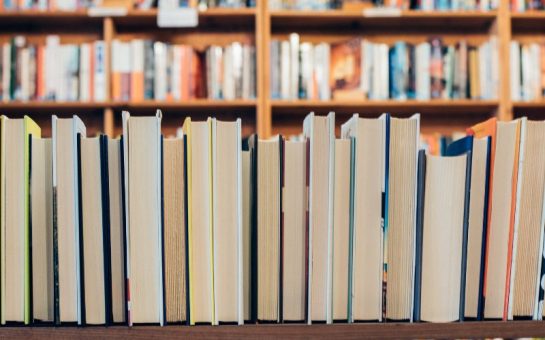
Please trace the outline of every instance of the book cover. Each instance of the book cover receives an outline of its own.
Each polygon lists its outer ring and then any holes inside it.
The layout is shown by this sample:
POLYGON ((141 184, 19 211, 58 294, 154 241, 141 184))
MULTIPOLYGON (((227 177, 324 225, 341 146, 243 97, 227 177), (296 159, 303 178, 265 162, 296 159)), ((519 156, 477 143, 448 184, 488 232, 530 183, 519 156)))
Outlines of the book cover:
POLYGON ((361 38, 355 38, 350 40, 332 44, 330 50, 330 77, 329 81, 332 92, 333 99, 342 100, 351 100, 364 99, 364 95, 361 86, 361 38))

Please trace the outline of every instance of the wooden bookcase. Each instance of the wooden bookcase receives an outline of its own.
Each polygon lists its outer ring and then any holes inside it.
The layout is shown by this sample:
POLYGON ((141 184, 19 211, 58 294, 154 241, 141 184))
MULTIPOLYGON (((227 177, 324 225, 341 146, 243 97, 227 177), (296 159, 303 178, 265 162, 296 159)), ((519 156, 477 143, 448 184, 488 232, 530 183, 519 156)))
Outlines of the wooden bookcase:
POLYGON ((257 131, 262 137, 278 133, 289 134, 300 133, 304 116, 312 110, 320 114, 333 110, 337 113, 337 124, 344 122, 350 114, 357 112, 364 116, 376 116, 386 111, 403 117, 419 111, 422 115, 422 132, 448 132, 459 130, 494 115, 503 120, 525 115, 535 119, 541 118, 545 100, 533 102, 512 102, 510 98, 509 71, 509 43, 512 38, 521 41, 545 41, 545 12, 510 13, 509 0, 500 0, 500 7, 494 11, 425 12, 421 11, 402 11, 401 17, 364 17, 361 12, 331 11, 306 11, 268 10, 267 0, 257 0, 257 8, 225 9, 210 9, 199 14, 199 27, 189 29, 158 29, 156 23, 157 10, 133 11, 122 17, 89 17, 85 11, 73 12, 0 12, 0 42, 17 33, 27 36, 32 40, 43 40, 47 34, 59 34, 62 42, 79 42, 102 39, 109 43, 114 39, 129 40, 136 37, 150 37, 167 41, 188 43, 198 48, 214 43, 223 44, 236 40, 256 43, 257 98, 253 100, 222 101, 201 99, 184 102, 114 102, 110 100, 103 102, 28 102, 0 103, 0 113, 15 116, 27 114, 37 121, 48 135, 50 114, 64 115, 79 114, 88 127, 89 134, 102 131, 111 136, 119 134, 121 110, 127 109, 133 114, 153 114, 156 107, 163 110, 163 129, 166 134, 172 134, 188 114, 197 119, 212 115, 222 119, 243 118, 243 136, 257 131), (498 38, 500 79, 498 100, 461 100, 397 101, 393 100, 377 101, 368 100, 347 102, 302 100, 290 101, 270 99, 269 77, 270 39, 286 37, 290 32, 299 32, 302 41, 318 42, 343 40, 355 36, 362 36, 373 41, 392 42, 401 39, 412 42, 421 42, 433 36, 438 36, 448 43, 464 38, 471 44, 478 44, 493 35, 498 38))

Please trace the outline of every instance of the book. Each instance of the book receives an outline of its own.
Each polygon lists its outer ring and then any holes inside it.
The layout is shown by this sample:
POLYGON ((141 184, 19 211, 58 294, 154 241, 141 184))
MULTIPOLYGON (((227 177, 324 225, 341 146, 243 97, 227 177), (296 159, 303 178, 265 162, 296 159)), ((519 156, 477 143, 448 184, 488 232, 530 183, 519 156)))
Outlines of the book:
POLYGON ((305 136, 309 141, 309 163, 308 167, 309 179, 309 236, 308 301, 308 322, 319 321, 330 323, 332 322, 331 308, 332 304, 332 282, 333 218, 334 154, 334 137, 335 115, 332 111, 328 116, 315 116, 313 112, 307 115, 303 123, 303 131, 305 136))
POLYGON ((2 202, 3 218, 0 226, 2 259, 1 276, 2 276, 1 323, 17 322, 27 324, 31 323, 31 244, 30 207, 30 170, 31 154, 30 139, 34 137, 41 138, 41 130, 37 124, 27 116, 19 119, 9 119, 3 116, 1 120, 1 135, 2 161, 1 168, 3 180, 2 202))
POLYGON ((251 255, 251 228, 253 199, 252 194, 252 166, 250 150, 248 149, 247 139, 243 140, 241 156, 242 170, 242 256, 243 278, 242 282, 243 308, 243 318, 246 322, 251 320, 251 298, 252 289, 251 284, 251 278, 252 274, 251 269, 251 264, 252 260, 251 255))
POLYGON ((32 258, 32 318, 34 323, 47 322, 54 322, 54 298, 53 293, 54 289, 53 270, 53 196, 52 173, 52 143, 51 138, 41 138, 35 136, 31 137, 30 183, 30 191, 31 207, 30 214, 32 258))
POLYGON ((212 141, 212 185, 213 221, 213 250, 214 310, 216 314, 214 318, 216 324, 223 323, 243 323, 243 294, 242 290, 243 272, 242 253, 243 255, 242 214, 241 124, 241 119, 229 122, 212 119, 211 131, 212 141))
POLYGON ((69 118, 58 118, 52 115, 53 179, 53 204, 54 266, 55 288, 55 323, 73 323, 82 324, 82 301, 83 297, 81 277, 81 258, 80 211, 79 207, 80 195, 78 188, 78 184, 80 180, 78 159, 77 138, 78 134, 85 138, 86 128, 83 122, 76 116, 69 118))
POLYGON ((545 181, 543 168, 545 167, 545 156, 541 150, 543 143, 545 124, 541 121, 533 121, 522 119, 521 124, 521 130, 519 158, 519 171, 517 195, 518 199, 513 240, 513 250, 509 299, 508 319, 519 318, 525 318, 542 319, 537 315, 538 291, 540 284, 540 261, 543 244, 543 196, 545 181))
POLYGON ((383 115, 377 119, 360 118, 356 113, 342 127, 341 137, 353 140, 354 147, 354 166, 352 184, 352 245, 353 250, 351 255, 353 259, 351 281, 352 286, 351 297, 351 321, 382 320, 382 290, 383 270, 382 266, 383 254, 383 195, 385 190, 386 134, 387 115, 383 115))
POLYGON ((214 262, 213 233, 213 211, 212 192, 213 188, 212 155, 212 126, 213 122, 210 117, 207 121, 195 122, 187 117, 182 128, 187 139, 187 183, 188 215, 187 219, 188 237, 189 300, 189 310, 190 324, 203 323, 215 324, 214 280, 213 266, 214 262))
POLYGON ((486 257, 484 318, 491 319, 507 319, 508 297, 510 278, 515 211, 516 205, 520 139, 520 119, 510 122, 497 122, 497 130, 493 165, 494 173, 491 179, 490 219, 487 237, 487 253, 486 257))
POLYGON ((417 149, 420 126, 420 116, 417 114, 407 119, 395 118, 387 118, 386 137, 386 159, 385 174, 387 178, 385 186, 385 221, 384 225, 383 268, 383 318, 394 320, 411 321, 414 308, 413 294, 414 288, 415 253, 417 173, 417 149))
POLYGON ((128 111, 123 111, 123 159, 125 200, 124 205, 125 219, 127 291, 131 293, 127 296, 128 312, 128 324, 149 323, 164 324, 163 238, 162 237, 163 229, 161 204, 162 196, 161 182, 162 166, 162 149, 160 131, 162 114, 159 110, 155 116, 143 117, 131 117, 128 111))
POLYGON ((491 137, 487 136, 480 138, 473 138, 472 156, 471 165, 471 186, 470 190, 471 196, 469 210, 467 251, 466 281, 465 292, 464 319, 473 319, 482 320, 483 314, 483 284, 485 257, 486 234, 488 218, 489 185, 490 173, 491 141, 491 137))
POLYGON ((253 237, 253 256, 255 260, 252 275, 254 282, 253 294, 255 319, 264 322, 279 322, 281 307, 281 255, 280 251, 281 233, 281 183, 282 149, 281 136, 275 136, 266 140, 258 139, 256 135, 252 135, 248 141, 254 164, 255 184, 255 211, 253 237))
POLYGON ((352 294, 349 289, 352 285, 350 280, 351 258, 350 248, 351 230, 351 214, 353 210, 351 203, 352 191, 351 193, 352 151, 352 141, 349 139, 335 139, 335 166, 334 171, 335 177, 333 199, 334 204, 333 213, 334 217, 333 230, 333 258, 332 285, 333 289, 332 304, 332 319, 336 321, 349 321, 349 300, 352 294))
POLYGON ((360 76, 361 70, 361 39, 355 38, 348 41, 332 44, 330 48, 330 78, 329 80, 333 99, 338 100, 348 100, 363 99, 363 93, 361 90, 360 76))
POLYGON ((187 249, 185 212, 186 208, 185 195, 185 169, 184 136, 174 138, 163 138, 163 203, 164 225, 163 235, 164 243, 164 265, 165 287, 165 318, 167 323, 178 323, 187 321, 186 309, 187 305, 186 278, 187 271, 186 264, 187 249))
POLYGON ((108 168, 108 182, 109 188, 108 192, 109 200, 110 249, 111 269, 111 291, 112 323, 125 323, 127 320, 127 313, 126 292, 125 288, 126 282, 126 245, 125 234, 124 205, 126 198, 124 195, 124 182, 123 155, 122 151, 123 147, 121 139, 114 139, 108 138, 107 142, 108 168))
POLYGON ((82 256, 83 297, 82 322, 89 325, 108 324, 112 323, 111 290, 110 234, 109 217, 109 205, 107 159, 107 139, 105 135, 89 138, 78 136, 78 156, 80 184, 79 182, 81 220, 82 256))
POLYGON ((467 207, 469 203, 469 193, 466 189, 470 186, 469 176, 471 172, 470 149, 468 153, 455 156, 425 156, 425 192, 423 196, 423 207, 421 258, 421 289, 419 305, 419 310, 416 314, 420 316, 420 320, 431 322, 450 322, 458 320, 463 316, 464 309, 463 304, 465 279, 464 250, 464 235, 467 235, 467 207))
POLYGON ((307 269, 307 221, 308 204, 307 199, 308 186, 307 169, 307 141, 301 138, 284 141, 284 152, 283 171, 284 177, 282 191, 282 236, 281 245, 282 255, 282 318, 283 322, 306 321, 307 293, 307 287, 306 283, 307 269))

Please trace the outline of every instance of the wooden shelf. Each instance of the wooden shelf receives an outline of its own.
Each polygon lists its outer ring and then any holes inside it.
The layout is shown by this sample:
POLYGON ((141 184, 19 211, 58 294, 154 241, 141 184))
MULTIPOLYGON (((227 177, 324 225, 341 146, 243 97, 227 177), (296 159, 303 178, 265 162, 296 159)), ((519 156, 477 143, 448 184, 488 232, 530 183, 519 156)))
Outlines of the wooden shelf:
POLYGON ((37 327, 9 327, 0 329, 0 335, 5 338, 52 338, 75 339, 89 339, 96 338, 123 339, 131 337, 163 339, 186 338, 215 338, 236 339, 248 337, 253 338, 272 338, 295 339, 306 338, 337 339, 376 338, 388 339, 429 338, 490 338, 494 337, 507 338, 530 337, 545 337, 545 322, 539 321, 512 321, 510 322, 472 322, 441 324, 419 323, 384 323, 317 325, 255 325, 233 326, 138 326, 131 328, 121 326, 107 327, 59 327, 55 328, 37 327))
POLYGON ((545 11, 527 11, 525 12, 512 12, 511 15, 512 29, 514 33, 521 32, 535 32, 535 30, 541 30, 545 29, 545 11))
MULTIPOLYGON (((89 16, 87 12, 82 10, 74 11, 40 11, 36 10, 14 11, 0 11, 0 27, 20 27, 27 30, 28 26, 73 25, 85 25, 88 30, 90 25, 102 28, 104 17, 89 16)), ((223 27, 233 25, 237 27, 242 26, 252 26, 255 24, 256 8, 214 8, 199 12, 199 26, 196 28, 204 28, 221 26, 223 27)), ((157 26, 157 9, 150 9, 148 10, 132 10, 128 11, 127 15, 107 17, 112 18, 115 24, 123 25, 142 26, 157 26)))
POLYGON ((228 100, 195 99, 187 101, 155 101, 155 100, 135 102, 119 102, 115 101, 95 102, 79 102, 77 101, 71 102, 37 101, 21 102, 0 102, 0 111, 5 110, 50 110, 65 109, 78 110, 112 108, 131 108, 138 109, 161 108, 161 107, 182 109, 187 108, 202 108, 206 109, 239 108, 244 109, 255 108, 257 102, 253 99, 243 100, 228 100))
POLYGON ((432 28, 443 30, 447 29, 484 31, 488 29, 497 16, 496 11, 454 11, 434 12, 410 10, 402 11, 400 16, 383 16, 369 17, 363 16, 361 12, 346 11, 340 10, 318 11, 275 10, 270 12, 272 30, 301 29, 336 29, 340 28, 363 29, 370 29, 405 30, 413 28, 420 30, 426 30, 432 28))
POLYGON ((426 101, 410 100, 403 101, 389 100, 334 101, 304 100, 289 101, 277 100, 271 101, 271 105, 273 113, 284 114, 306 113, 313 111, 324 113, 328 110, 344 113, 350 113, 357 112, 364 115, 377 115, 385 112, 389 112, 393 114, 411 114, 416 113, 440 115, 456 114, 487 115, 491 114, 499 105, 498 101, 492 100, 443 100, 439 99, 426 101))

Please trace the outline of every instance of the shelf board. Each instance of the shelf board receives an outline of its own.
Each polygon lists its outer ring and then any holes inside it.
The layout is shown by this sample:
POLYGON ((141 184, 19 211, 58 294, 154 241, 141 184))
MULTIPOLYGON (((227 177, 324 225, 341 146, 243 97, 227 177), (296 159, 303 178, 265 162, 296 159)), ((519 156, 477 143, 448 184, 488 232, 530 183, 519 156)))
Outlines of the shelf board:
POLYGON ((104 327, 57 327, 53 328, 41 327, 3 327, 0 331, 1 336, 7 338, 43 338, 88 339, 95 338, 124 339, 130 337, 163 339, 194 338, 226 338, 235 339, 248 337, 253 338, 281 338, 288 339, 307 338, 334 339, 379 338, 387 339, 416 338, 490 338, 495 337, 506 338, 529 337, 545 337, 545 322, 539 321, 513 321, 507 322, 491 321, 489 322, 472 322, 441 324, 423 323, 376 323, 354 324, 314 325, 310 326, 301 324, 225 326, 138 326, 130 328, 122 326, 104 327))
POLYGON ((431 28, 443 30, 453 29, 468 31, 483 31, 488 29, 497 16, 496 11, 426 11, 407 10, 402 11, 400 16, 365 16, 360 12, 337 10, 315 11, 275 10, 270 12, 272 30, 283 29, 337 29, 341 27, 356 29, 376 28, 389 30, 408 29, 417 29, 423 31, 431 28))
POLYGON ((227 101, 221 100, 195 99, 188 101, 181 102, 171 101, 152 101, 130 102, 117 102, 113 101, 101 102, 9 102, 0 102, 0 113, 6 114, 13 113, 42 112, 50 114, 54 114, 59 111, 63 112, 70 111, 76 114, 101 110, 107 108, 111 108, 119 111, 124 109, 129 110, 150 112, 150 110, 161 109, 171 111, 177 110, 186 113, 189 111, 197 111, 203 113, 207 113, 211 115, 215 113, 221 114, 223 112, 241 112, 256 111, 257 100, 233 100, 227 101))
POLYGON ((271 101, 271 106, 273 114, 293 114, 300 113, 305 114, 311 111, 315 111, 321 113, 325 113, 329 110, 346 114, 349 113, 359 113, 363 115, 378 115, 384 112, 388 112, 394 114, 404 114, 404 115, 416 113, 428 114, 438 116, 444 116, 449 114, 470 115, 480 114, 485 115, 491 114, 499 105, 498 101, 492 100, 439 100, 420 101, 414 100, 399 101, 393 100, 368 100, 342 101, 299 100, 293 101, 275 100, 271 101))
POLYGON ((543 30, 545 27, 545 11, 527 11, 525 12, 511 12, 512 31, 515 33, 521 32, 525 32, 538 33, 534 30, 543 30))
POLYGON ((545 100, 538 100, 534 101, 519 101, 513 102, 513 112, 515 117, 527 116, 528 118, 541 120, 545 119, 545 100))

